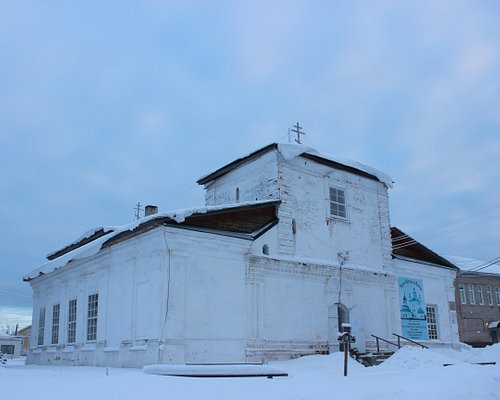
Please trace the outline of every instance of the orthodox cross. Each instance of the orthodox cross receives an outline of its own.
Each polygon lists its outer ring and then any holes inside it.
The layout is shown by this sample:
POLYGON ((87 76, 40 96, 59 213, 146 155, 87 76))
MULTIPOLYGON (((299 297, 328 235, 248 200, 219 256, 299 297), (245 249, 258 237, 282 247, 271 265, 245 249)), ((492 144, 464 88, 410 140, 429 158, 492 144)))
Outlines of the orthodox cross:
POLYGON ((135 218, 136 220, 140 219, 140 212, 144 210, 144 208, 142 207, 140 202, 137 202, 136 206, 134 207, 135 213, 135 218))
POLYGON ((290 131, 294 133, 298 136, 297 137, 295 140, 296 143, 301 144, 300 135, 305 135, 305 132, 301 131, 301 129, 304 129, 299 125, 298 121, 293 127, 290 131))

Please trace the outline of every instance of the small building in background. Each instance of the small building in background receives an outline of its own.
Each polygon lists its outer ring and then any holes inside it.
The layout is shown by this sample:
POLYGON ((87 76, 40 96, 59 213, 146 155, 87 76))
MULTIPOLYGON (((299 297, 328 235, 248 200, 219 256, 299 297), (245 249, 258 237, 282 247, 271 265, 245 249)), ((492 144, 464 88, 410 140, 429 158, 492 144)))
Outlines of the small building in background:
POLYGON ((30 342, 30 338, 32 327, 31 325, 27 326, 28 327, 23 328, 18 331, 17 336, 22 337, 23 341, 22 340, 21 356, 25 356, 28 354, 30 342))
POLYGON ((460 271, 455 282, 455 289, 457 301, 457 310, 460 341, 475 347, 483 347, 500 341, 500 264, 492 262, 483 261, 460 257, 447 257, 459 267, 460 271))
POLYGON ((1 353, 8 358, 15 358, 21 356, 21 351, 23 339, 22 337, 9 335, 10 334, 0 333, 0 353, 1 353))

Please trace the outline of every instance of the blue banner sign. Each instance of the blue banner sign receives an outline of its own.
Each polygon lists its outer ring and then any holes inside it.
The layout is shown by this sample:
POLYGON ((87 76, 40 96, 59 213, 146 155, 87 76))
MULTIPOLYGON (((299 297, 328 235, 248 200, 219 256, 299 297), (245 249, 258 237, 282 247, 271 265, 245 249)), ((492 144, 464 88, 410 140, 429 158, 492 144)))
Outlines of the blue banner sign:
POLYGON ((400 303, 400 311, 402 327, 402 336, 406 337, 413 340, 428 340, 428 333, 425 308, 425 303, 423 289, 423 281, 420 279, 416 279, 403 277, 399 277, 398 279, 400 303))

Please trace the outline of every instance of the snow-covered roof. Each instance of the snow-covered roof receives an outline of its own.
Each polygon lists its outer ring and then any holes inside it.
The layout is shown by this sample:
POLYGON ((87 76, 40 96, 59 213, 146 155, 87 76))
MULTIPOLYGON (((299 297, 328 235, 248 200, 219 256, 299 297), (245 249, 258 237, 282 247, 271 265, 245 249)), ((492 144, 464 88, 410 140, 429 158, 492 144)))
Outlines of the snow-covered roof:
POLYGON ((458 267, 459 267, 462 272, 478 272, 483 273, 496 274, 500 275, 500 262, 493 262, 458 256, 443 256, 447 259, 458 267))
POLYGON ((367 175, 385 184, 388 188, 392 188, 394 183, 391 177, 377 169, 352 160, 337 157, 329 154, 323 153, 309 146, 301 144, 277 143, 273 143, 244 156, 212 172, 201 177, 197 182, 199 184, 204 184, 210 181, 255 158, 259 157, 266 152, 276 149, 287 161, 299 156, 312 156, 317 162, 325 161, 346 167, 352 172, 367 175))
MULTIPOLYGON (((85 243, 85 239, 89 237, 87 233, 94 230, 90 230, 82 235, 82 245, 75 248, 43 264, 23 277, 23 281, 29 281, 41 275, 43 275, 58 269, 66 265, 72 261, 80 260, 95 255, 101 250, 103 245, 111 239, 128 231, 132 231, 149 222, 159 219, 168 219, 180 224, 191 216, 199 215, 221 211, 226 211, 239 209, 248 207, 266 205, 271 205, 278 202, 275 200, 265 200, 261 201, 243 202, 238 203, 204 207, 184 209, 154 214, 129 224, 120 226, 108 227, 108 233, 93 240, 85 243)), ((79 243, 74 243, 71 245, 76 245, 79 243)), ((66 248, 70 247, 69 244, 66 248)))
POLYGON ((67 244, 62 248, 52 252, 47 255, 47 259, 52 259, 57 257, 58 253, 68 248, 76 245, 86 240, 90 240, 94 236, 100 232, 106 234, 113 231, 117 229, 117 227, 109 226, 100 226, 98 227, 92 228, 88 230, 81 234, 78 238, 71 242, 67 244))

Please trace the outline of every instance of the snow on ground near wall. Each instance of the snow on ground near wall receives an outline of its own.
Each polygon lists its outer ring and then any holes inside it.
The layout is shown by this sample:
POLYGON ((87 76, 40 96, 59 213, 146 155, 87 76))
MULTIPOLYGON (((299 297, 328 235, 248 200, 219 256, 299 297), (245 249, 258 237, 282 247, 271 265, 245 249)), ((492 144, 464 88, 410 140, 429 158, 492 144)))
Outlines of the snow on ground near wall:
POLYGON ((2 398, 15 398, 21 393, 29 398, 57 400, 62 399, 83 400, 108 398, 124 400, 151 399, 261 399, 342 399, 359 400, 363 399, 406 400, 436 399, 445 400, 471 400, 500 399, 500 344, 484 349, 467 349, 460 351, 404 348, 379 367, 364 368, 351 359, 349 363, 349 377, 343 377, 343 354, 337 353, 327 356, 310 356, 290 361, 269 363, 274 367, 289 373, 289 377, 272 379, 262 378, 188 378, 148 375, 137 369, 127 369, 109 368, 109 375, 106 375, 106 368, 88 367, 26 366, 20 361, 9 361, 5 367, 0 367, 0 385, 2 389, 2 398), (482 366, 469 364, 478 361, 497 361, 498 366, 482 366), (453 361, 454 366, 442 367, 443 362, 453 361))

